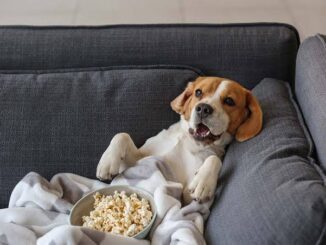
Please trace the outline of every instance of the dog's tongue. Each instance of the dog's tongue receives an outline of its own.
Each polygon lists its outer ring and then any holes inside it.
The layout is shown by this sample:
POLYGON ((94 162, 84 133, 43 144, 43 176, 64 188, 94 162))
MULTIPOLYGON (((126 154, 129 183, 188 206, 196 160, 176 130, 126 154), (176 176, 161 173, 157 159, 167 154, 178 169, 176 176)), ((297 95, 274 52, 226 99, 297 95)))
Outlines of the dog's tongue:
POLYGON ((199 124, 196 129, 196 134, 202 137, 204 137, 208 135, 209 135, 210 131, 208 127, 203 124, 199 124))

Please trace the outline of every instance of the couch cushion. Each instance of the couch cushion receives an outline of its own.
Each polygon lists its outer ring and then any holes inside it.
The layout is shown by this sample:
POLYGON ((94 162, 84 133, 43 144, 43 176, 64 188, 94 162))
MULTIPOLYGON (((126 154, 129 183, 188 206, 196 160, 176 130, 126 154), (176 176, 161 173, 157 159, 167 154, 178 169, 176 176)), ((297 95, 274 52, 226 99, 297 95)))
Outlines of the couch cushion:
POLYGON ((170 109, 170 101, 178 95, 184 88, 189 80, 195 79, 200 73, 196 70, 184 67, 179 67, 159 66, 161 67, 127 67, 92 69, 69 71, 63 70, 55 71, 33 72, 17 74, 0 74, 0 208, 7 205, 10 193, 17 181, 30 171, 35 171, 48 178, 59 172, 71 172, 89 177, 94 178, 97 164, 102 154, 107 147, 113 135, 122 131, 130 133, 139 147, 148 138, 154 135, 179 119, 178 115, 170 109))
POLYGON ((271 76, 288 81, 293 81, 296 55, 299 44, 298 32, 291 25, 272 23, 252 23, 250 24, 177 24, 155 25, 128 25, 92 27, 36 27, 8 26, 0 27, 0 70, 13 70, 96 67, 134 65, 170 64, 189 65, 201 69, 205 74, 232 78, 250 88, 257 84, 262 78, 271 76))
POLYGON ((261 104, 264 115, 264 124, 262 132, 251 140, 241 143, 235 142, 230 145, 224 160, 221 176, 219 182, 215 201, 207 224, 206 237, 208 244, 240 244, 247 245, 260 244, 294 244, 298 245, 315 244, 325 244, 326 204, 326 197, 325 176, 311 157, 312 149, 312 144, 297 107, 292 97, 289 87, 283 82, 271 79, 265 79, 258 85, 253 90, 261 104))
POLYGON ((316 35, 305 40, 300 47, 297 58, 296 81, 295 89, 297 98, 305 120, 313 138, 316 147, 316 151, 320 164, 326 172, 326 128, 325 124, 326 120, 326 102, 325 98, 326 94, 326 37, 321 35, 316 35))

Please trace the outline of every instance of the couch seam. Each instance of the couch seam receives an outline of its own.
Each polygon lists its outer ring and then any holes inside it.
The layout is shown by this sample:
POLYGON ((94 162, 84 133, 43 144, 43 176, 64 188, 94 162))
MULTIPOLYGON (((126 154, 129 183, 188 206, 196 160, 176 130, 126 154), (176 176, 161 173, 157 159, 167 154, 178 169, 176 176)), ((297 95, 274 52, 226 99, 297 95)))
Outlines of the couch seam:
POLYGON ((165 70, 163 69, 170 70, 188 70, 194 72, 202 77, 204 74, 201 70, 197 68, 192 66, 182 65, 172 65, 158 64, 156 65, 129 65, 117 66, 95 67, 70 68, 47 69, 43 70, 42 69, 30 70, 0 70, 0 75, 14 75, 33 74, 37 75, 48 74, 68 73, 81 72, 96 72, 100 71, 123 70, 141 70, 158 69, 165 70))
POLYGON ((306 127, 302 126, 303 120, 301 113, 299 113, 299 109, 295 101, 293 96, 292 89, 288 84, 289 83, 284 82, 287 88, 291 101, 291 102, 295 109, 299 122, 300 126, 303 131, 306 138, 308 142, 309 148, 309 152, 308 150, 307 156, 311 157, 314 150, 314 146, 313 146, 311 137, 308 134, 306 127))

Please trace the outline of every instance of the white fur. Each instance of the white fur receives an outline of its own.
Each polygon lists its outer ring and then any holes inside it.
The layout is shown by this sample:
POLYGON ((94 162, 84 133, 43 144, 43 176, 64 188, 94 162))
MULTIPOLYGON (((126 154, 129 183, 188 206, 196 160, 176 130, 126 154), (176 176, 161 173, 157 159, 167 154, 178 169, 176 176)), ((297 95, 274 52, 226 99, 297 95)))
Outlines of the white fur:
POLYGON ((214 108, 213 114, 206 119, 204 123, 210 130, 213 134, 218 135, 222 133, 221 138, 211 144, 205 145, 200 142, 195 141, 188 132, 189 127, 192 127, 199 122, 193 110, 189 121, 186 121, 181 115, 181 120, 177 123, 170 126, 167 130, 163 130, 157 135, 148 139, 142 147, 137 149, 129 135, 125 133, 117 134, 112 140, 109 146, 102 156, 97 168, 97 177, 100 179, 110 179, 115 175, 119 173, 125 168, 130 166, 143 157, 152 155, 160 157, 171 166, 179 182, 184 185, 184 199, 187 204, 193 199, 204 201, 212 197, 214 193, 218 176, 221 166, 221 157, 223 156, 225 147, 232 139, 231 135, 226 132, 229 122, 229 118, 219 101, 219 95, 223 89, 227 86, 227 81, 221 83, 213 97, 200 101, 208 103, 214 108))

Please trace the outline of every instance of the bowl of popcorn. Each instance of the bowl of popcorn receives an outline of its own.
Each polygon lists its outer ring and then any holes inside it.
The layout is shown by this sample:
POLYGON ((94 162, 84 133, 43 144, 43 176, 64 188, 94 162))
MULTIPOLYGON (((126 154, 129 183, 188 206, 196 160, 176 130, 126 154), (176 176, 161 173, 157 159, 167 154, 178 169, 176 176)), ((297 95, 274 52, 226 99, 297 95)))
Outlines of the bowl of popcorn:
POLYGON ((71 211, 69 219, 71 225, 86 227, 100 231, 113 233, 113 234, 142 239, 147 236, 156 218, 156 208, 152 195, 146 191, 138 188, 127 186, 112 186, 103 188, 90 193, 79 200, 74 206, 71 211))

